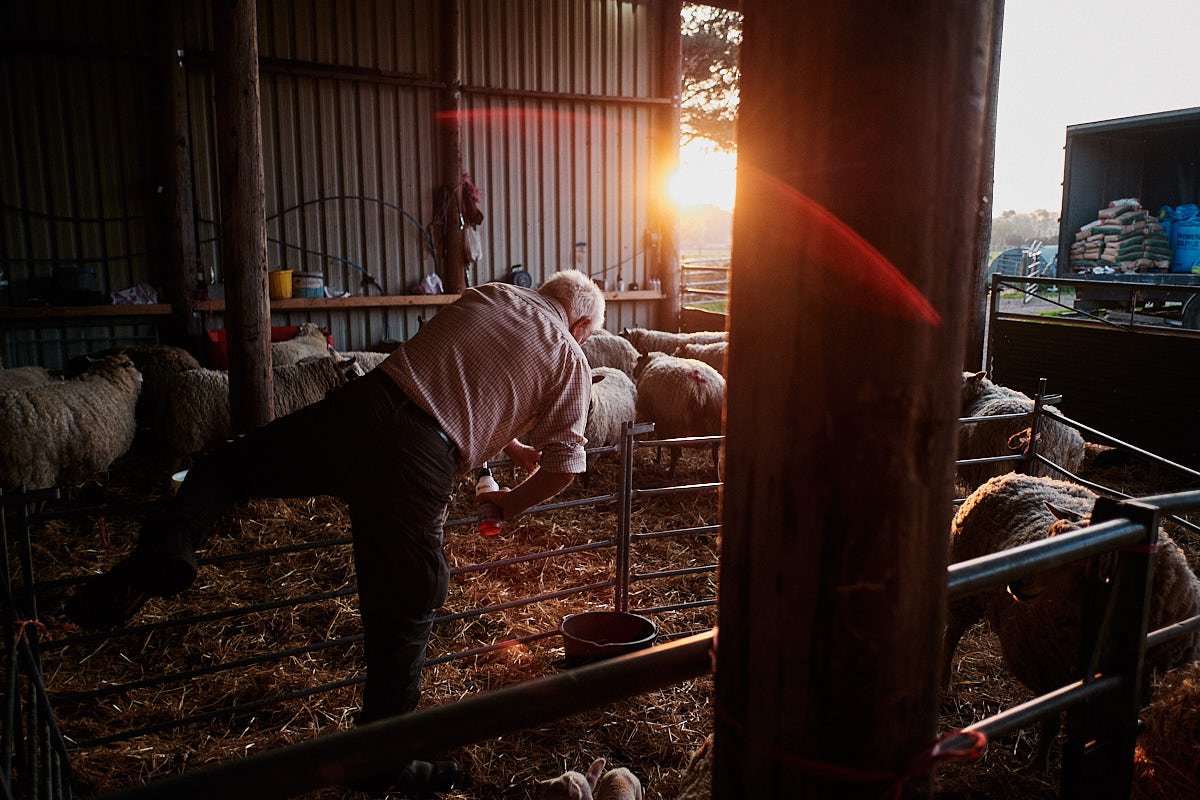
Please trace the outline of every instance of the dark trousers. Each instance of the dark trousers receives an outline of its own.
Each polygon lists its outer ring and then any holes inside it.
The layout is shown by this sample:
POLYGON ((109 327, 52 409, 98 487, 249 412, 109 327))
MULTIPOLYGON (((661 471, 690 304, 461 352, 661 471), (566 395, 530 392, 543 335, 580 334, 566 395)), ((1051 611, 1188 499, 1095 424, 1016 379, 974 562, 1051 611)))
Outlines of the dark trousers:
MULTIPOLYGON (((367 680, 360 723, 412 710, 419 700, 421 668, 435 610, 446 600, 448 572, 443 549, 443 528, 456 468, 457 452, 430 417, 413 404, 387 374, 375 371, 332 392, 324 400, 232 441, 192 467, 169 510, 144 524, 135 556, 145 576, 173 574, 156 566, 193 560, 217 520, 233 503, 250 498, 333 495, 349 504, 360 609, 365 641, 367 680)), ((159 586, 158 594, 182 590, 186 586, 159 586)))

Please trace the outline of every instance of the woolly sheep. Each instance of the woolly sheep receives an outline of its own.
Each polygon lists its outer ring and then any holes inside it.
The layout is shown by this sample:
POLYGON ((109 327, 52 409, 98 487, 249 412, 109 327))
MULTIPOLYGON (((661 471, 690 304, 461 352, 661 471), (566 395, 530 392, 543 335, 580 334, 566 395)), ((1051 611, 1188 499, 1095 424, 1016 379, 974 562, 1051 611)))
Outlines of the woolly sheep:
MULTIPOLYGON (((636 406, 637 390, 631 378, 619 369, 611 367, 592 367, 592 387, 585 432, 588 448, 615 444, 621 441, 623 423, 635 421, 637 415, 636 406)), ((589 471, 596 456, 588 454, 589 471)), ((588 473, 584 472, 584 486, 588 487, 588 473)))
MULTIPOLYGON (((162 426, 164 444, 171 455, 177 458, 197 453, 213 447, 231 437, 229 402, 228 372, 198 368, 172 376, 168 381, 162 426)), ((347 379, 346 370, 354 363, 326 357, 310 359, 298 364, 276 367, 273 372, 275 416, 283 416, 320 400, 331 390, 345 383, 347 379)))
POLYGON ((625 338, 611 334, 603 329, 599 329, 583 343, 582 348, 590 367, 612 367, 620 370, 628 376, 632 376, 639 354, 637 349, 625 338))
MULTIPOLYGON (((638 420, 655 422, 655 435, 662 438, 721 435, 726 380, 713 368, 701 361, 679 358, 656 352, 639 357, 635 372, 637 395, 636 407, 638 420)), ((681 448, 672 446, 669 472, 673 475, 681 448)), ((719 445, 713 444, 713 461, 719 472, 719 445)))
POLYGON ((652 352, 670 353, 687 344, 703 344, 727 341, 727 333, 720 331, 709 331, 689 333, 678 333, 641 328, 625 328, 621 335, 632 343, 642 356, 652 352))
POLYGON ((372 370, 385 360, 389 354, 385 353, 370 351, 337 351, 334 357, 353 359, 355 363, 354 370, 357 376, 361 376, 372 370))
POLYGON ((54 379, 45 368, 38 366, 26 366, 4 369, 0 369, 0 391, 23 388, 51 383, 54 379))
POLYGON ((90 364, 99 359, 116 355, 126 355, 143 376, 142 390, 137 403, 136 416, 140 430, 152 430, 162 416, 165 387, 168 376, 200 368, 200 364, 192 354, 182 348, 160 344, 141 344, 113 348, 72 358, 67 364, 67 375, 74 375, 86 371, 90 364))
POLYGON ((568 771, 556 778, 537 782, 536 792, 538 800, 592 800, 594 789, 606 763, 606 759, 601 758, 594 760, 585 775, 575 771, 568 771))
POLYGON ((44 384, 0 393, 0 440, 5 444, 0 450, 0 488, 7 490, 48 488, 68 482, 88 480, 106 469, 130 448, 135 432, 135 408, 143 379, 127 356, 114 356, 95 363, 83 374, 71 380, 44 384))
POLYGON ((300 325, 297 333, 291 340, 271 343, 271 363, 273 367, 295 364, 306 358, 324 356, 329 355, 328 342, 326 336, 315 323, 307 322, 300 325))
MULTIPOLYGON (((999 638, 1008 669, 1026 686, 1039 695, 1078 679, 1079 636, 1086 570, 1084 562, 1077 562, 1012 583, 1007 590, 997 589, 954 604, 950 610, 943 655, 946 676, 958 639, 984 613, 999 638)), ((957 562, 1068 532, 1087 524, 1097 495, 1082 487, 1063 481, 1012 473, 993 478, 971 494, 957 512, 951 526, 950 561, 957 562)), ((1149 628, 1153 630, 1200 613, 1200 582, 1190 569, 1180 549, 1165 533, 1160 532, 1152 579, 1153 592, 1150 603, 1149 628)), ((1148 672, 1168 668, 1200 658, 1200 634, 1189 633, 1146 652, 1148 672)), ((1046 725, 1036 759, 1044 766, 1056 719, 1046 725)))
MULTIPOLYGON (((959 432, 958 459, 964 459, 1003 455, 1011 449, 1022 449, 1028 444, 1030 421, 1025 418, 961 424, 959 432)), ((964 372, 962 388, 962 417, 978 417, 1020 413, 1031 414, 1035 402, 1025 394, 990 381, 984 372, 964 372)), ((1077 472, 1085 453, 1084 441, 1078 431, 1054 420, 1053 416, 1060 412, 1052 406, 1044 406, 1048 413, 1039 423, 1038 452, 1072 473, 1077 472)), ((958 476, 970 487, 975 487, 991 477, 1013 470, 1015 462, 999 462, 960 466, 958 476)), ((1035 463, 1030 465, 1030 474, 1044 476, 1057 475, 1047 465, 1035 463)))
POLYGON ((597 783, 594 793, 595 800, 642 800, 644 795, 640 780, 628 769, 624 767, 619 767, 604 773, 597 783))
POLYGON ((709 734, 703 743, 692 755, 680 779, 680 788, 676 800, 710 800, 711 793, 713 735, 709 734))
POLYGON ((704 344, 686 344, 674 350, 674 355, 678 357, 695 359, 707 363, 719 372, 723 377, 727 377, 726 361, 728 342, 723 341, 704 344))

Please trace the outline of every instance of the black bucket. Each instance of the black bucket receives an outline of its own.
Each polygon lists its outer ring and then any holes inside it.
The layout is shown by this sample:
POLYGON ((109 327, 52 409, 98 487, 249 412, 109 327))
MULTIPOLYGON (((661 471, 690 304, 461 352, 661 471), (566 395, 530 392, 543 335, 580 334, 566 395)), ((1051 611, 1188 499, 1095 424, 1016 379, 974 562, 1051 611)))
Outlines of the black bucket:
POLYGON ((563 639, 566 665, 572 666, 593 662, 643 649, 652 645, 657 635, 656 625, 650 620, 637 614, 614 611, 594 611, 568 615, 562 620, 559 629, 563 639))

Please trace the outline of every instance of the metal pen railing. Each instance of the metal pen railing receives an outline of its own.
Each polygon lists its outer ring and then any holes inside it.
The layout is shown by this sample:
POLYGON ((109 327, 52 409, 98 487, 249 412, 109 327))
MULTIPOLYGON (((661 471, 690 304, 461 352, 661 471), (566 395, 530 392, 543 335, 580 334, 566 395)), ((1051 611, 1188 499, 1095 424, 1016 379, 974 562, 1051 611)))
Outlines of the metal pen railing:
MULTIPOLYGON (((952 599, 1003 585, 1023 576, 1115 551, 1119 554, 1116 570, 1098 581, 1110 587, 1105 601, 1091 611, 1089 644, 1081 658, 1081 679, 965 727, 962 732, 979 732, 991 739, 1063 711, 1070 715, 1061 789, 1064 798, 1127 798, 1130 790, 1138 694, 1144 648, 1200 628, 1200 615, 1146 635, 1144 630, 1152 553, 1148 546, 1157 535, 1156 516, 1163 512, 1200 508, 1200 491, 1149 498, 1142 502, 1101 505, 1095 515, 1106 518, 1085 529, 948 567, 947 588, 952 599)), ((216 796, 262 800, 287 797, 364 777, 379 763, 393 763, 431 751, 451 749, 560 719, 572 714, 705 674, 710 668, 715 633, 706 633, 618 658, 246 758, 226 762, 105 796, 104 800, 150 800, 216 796)))
MULTIPOLYGON (((645 581, 675 577, 667 570, 630 576, 632 538, 638 535, 632 527, 635 437, 653 432, 653 425, 628 426, 622 443, 591 452, 622 452, 621 491, 544 504, 526 513, 539 514, 574 508, 620 504, 618 531, 611 537, 452 568, 452 578, 516 565, 608 549, 615 551, 613 575, 607 579, 553 590, 475 608, 443 613, 435 618, 435 627, 521 607, 614 590, 613 608, 628 609, 629 586, 633 580, 645 581)), ((198 678, 234 672, 286 659, 345 649, 362 641, 361 633, 281 649, 251 653, 192 668, 171 671, 47 697, 43 689, 38 690, 44 702, 60 709, 89 706, 135 691, 183 685, 198 678)), ((282 598, 102 632, 76 633, 40 643, 49 654, 73 647, 95 647, 108 640, 122 638, 133 640, 156 633, 214 623, 224 624, 253 614, 338 600, 355 595, 355 586, 282 598)), ((186 716, 136 725, 100 736, 61 741, 63 751, 78 751, 170 731, 214 719, 252 712, 270 705, 321 694, 361 683, 366 676, 359 674, 340 680, 289 692, 265 696, 186 716)), ((352 538, 346 536, 203 558, 201 565, 228 564, 329 548, 350 547, 352 538)), ((23 581, 17 587, 27 599, 9 604, 9 608, 35 609, 39 592, 71 590, 83 578, 59 578, 38 582, 31 555, 22 566, 23 581)), ((557 628, 428 657, 426 667, 479 655, 557 635, 557 628)), ((71 519, 73 510, 44 509, 32 514, 31 495, 4 499, 24 514, 16 540, 27 554, 31 528, 44 519, 71 519)), ((659 606, 644 613, 659 614, 716 604, 713 596, 698 600, 659 606)), ((125 514, 139 514, 153 504, 128 504, 107 507, 125 514)), ((475 525, 478 516, 448 520, 447 527, 475 525)), ((55 491, 38 495, 38 499, 58 499, 60 494, 55 491)), ((91 515, 103 509, 94 505, 78 510, 91 515)), ((672 487, 644 491, 653 495, 670 491, 672 487)), ((14 587, 13 580, 5 574, 5 587, 14 587)), ((32 646, 40 644, 31 631, 32 646)), ((665 536, 672 532, 655 532, 653 536, 665 536)), ((19 726, 7 726, 6 731, 16 731, 19 726)), ((24 612, 32 620, 36 613, 24 612)))

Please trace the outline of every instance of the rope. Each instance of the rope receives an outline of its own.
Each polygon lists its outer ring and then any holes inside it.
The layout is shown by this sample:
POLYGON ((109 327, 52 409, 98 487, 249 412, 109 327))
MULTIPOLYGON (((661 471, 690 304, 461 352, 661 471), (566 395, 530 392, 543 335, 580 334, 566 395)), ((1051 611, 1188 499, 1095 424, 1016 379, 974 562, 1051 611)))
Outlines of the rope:
POLYGON ((13 643, 14 649, 26 636, 26 630, 31 626, 39 630, 46 639, 51 638, 48 630, 44 624, 40 621, 35 619, 22 619, 11 622, 16 630, 16 635, 13 643))
POLYGON ((910 762, 906 769, 895 780, 883 795, 884 800, 899 800, 906 785, 914 778, 930 772, 937 764, 948 761, 973 761, 979 758, 987 748, 988 742, 987 735, 980 731, 957 730, 949 732, 941 736, 929 747, 917 754, 910 762))

